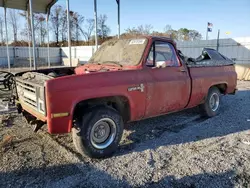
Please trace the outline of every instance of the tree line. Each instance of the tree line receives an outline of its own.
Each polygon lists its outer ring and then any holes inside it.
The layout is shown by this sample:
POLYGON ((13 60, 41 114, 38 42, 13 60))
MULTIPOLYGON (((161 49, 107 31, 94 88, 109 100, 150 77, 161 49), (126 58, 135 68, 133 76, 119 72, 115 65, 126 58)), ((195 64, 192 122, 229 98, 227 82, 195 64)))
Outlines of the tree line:
MULTIPOLYGON (((13 41, 10 45, 17 46, 28 46, 28 42, 31 38, 32 34, 31 29, 31 24, 30 15, 27 15, 26 11, 21 12, 13 9, 8 9, 7 15, 8 29, 13 34, 8 36, 9 41, 13 41), (25 20, 23 27, 20 24, 20 19, 25 20)), ((86 18, 77 12, 71 11, 69 12, 71 39, 73 45, 90 45, 94 44, 94 19, 90 18, 86 18)), ((65 8, 59 5, 55 5, 51 10, 49 18, 50 46, 62 46, 67 45, 68 38, 67 25, 67 12, 65 8)), ((42 46, 47 46, 47 37, 46 39, 48 33, 46 25, 46 15, 42 14, 34 14, 34 28, 37 45, 42 46)), ((106 23, 108 18, 106 14, 102 14, 98 16, 97 26, 98 25, 97 33, 100 43, 109 37, 111 30, 106 23)), ((2 16, 0 18, 0 39, 1 45, 5 45, 4 20, 2 16)))
POLYGON ((182 28, 181 28, 177 30, 172 29, 171 25, 167 25, 163 28, 163 32, 154 31, 153 28, 153 26, 149 24, 145 24, 147 25, 142 25, 135 27, 126 29, 125 31, 126 32, 122 34, 123 37, 127 37, 145 35, 150 35, 166 37, 173 38, 171 39, 182 41, 189 41, 200 40, 202 39, 202 35, 197 31, 192 29, 182 28))
MULTIPOLYGON (((153 30, 153 26, 149 24, 134 27, 125 29, 125 32, 120 36, 123 38, 128 38, 133 36, 148 35, 163 36, 172 38, 172 39, 184 41, 189 40, 198 40, 202 39, 202 35, 197 31, 192 29, 182 28, 177 30, 173 29, 170 25, 166 25, 163 29, 163 32, 155 31, 153 30)), ((27 46, 31 38, 31 21, 29 16, 26 11, 21 12, 13 9, 8 9, 7 20, 9 29, 12 33, 12 35, 9 35, 9 41, 14 41, 10 44, 13 46, 27 46), (25 24, 21 26, 20 19, 25 20, 25 24)), ((94 19, 90 18, 86 18, 77 12, 73 11, 70 11, 70 21, 71 39, 72 45, 94 45, 94 19)), ((49 19, 50 43, 51 46, 67 46, 68 35, 67 32, 67 11, 63 6, 57 5, 51 9, 51 11, 49 19)), ((42 14, 34 14, 34 24, 35 36, 37 45, 42 46, 47 46, 47 35, 48 33, 46 25, 46 15, 42 14)), ((109 39, 118 36, 110 36, 111 30, 107 23, 108 16, 104 14, 98 15, 97 24, 98 26, 97 31, 99 42, 99 44, 109 39)), ((5 44, 4 30, 4 20, 2 16, 0 18, 0 44, 3 45, 5 44)))

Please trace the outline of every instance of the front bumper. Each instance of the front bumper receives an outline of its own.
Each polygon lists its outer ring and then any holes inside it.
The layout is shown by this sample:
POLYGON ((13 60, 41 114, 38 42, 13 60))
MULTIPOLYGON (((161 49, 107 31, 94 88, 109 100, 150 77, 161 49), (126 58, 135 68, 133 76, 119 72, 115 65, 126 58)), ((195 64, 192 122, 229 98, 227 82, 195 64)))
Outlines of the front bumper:
POLYGON ((16 104, 19 112, 20 114, 23 110, 27 112, 31 115, 37 118, 37 119, 42 121, 45 122, 47 121, 47 118, 44 114, 40 113, 32 108, 28 105, 27 105, 23 102, 19 101, 16 101, 16 104))

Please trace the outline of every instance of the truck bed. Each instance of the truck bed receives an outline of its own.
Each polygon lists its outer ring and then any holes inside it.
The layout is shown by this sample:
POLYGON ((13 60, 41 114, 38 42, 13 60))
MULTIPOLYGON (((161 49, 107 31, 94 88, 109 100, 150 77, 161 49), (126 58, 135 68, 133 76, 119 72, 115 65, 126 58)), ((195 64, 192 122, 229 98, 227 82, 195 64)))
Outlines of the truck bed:
POLYGON ((226 65, 228 66, 216 65, 212 66, 206 65, 201 66, 198 65, 194 66, 190 66, 188 67, 191 79, 192 88, 190 100, 188 105, 187 108, 189 108, 197 105, 197 103, 201 102, 204 100, 208 90, 211 86, 218 85, 216 84, 220 82, 219 87, 224 91, 223 94, 227 94, 234 93, 237 83, 237 74, 236 74, 234 65, 226 65))

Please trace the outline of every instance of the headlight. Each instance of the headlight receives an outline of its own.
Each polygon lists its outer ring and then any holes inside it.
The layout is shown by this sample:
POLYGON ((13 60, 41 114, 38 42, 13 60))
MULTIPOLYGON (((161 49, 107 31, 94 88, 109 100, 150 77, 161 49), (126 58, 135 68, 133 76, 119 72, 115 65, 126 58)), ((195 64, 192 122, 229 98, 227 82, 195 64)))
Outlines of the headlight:
POLYGON ((44 101, 43 101, 39 99, 39 111, 45 112, 45 108, 44 101))
POLYGON ((38 103, 38 109, 39 111, 44 113, 45 111, 45 92, 44 87, 37 87, 37 91, 38 103))
POLYGON ((45 97, 45 94, 44 87, 39 87, 37 88, 38 98, 44 101, 45 97))

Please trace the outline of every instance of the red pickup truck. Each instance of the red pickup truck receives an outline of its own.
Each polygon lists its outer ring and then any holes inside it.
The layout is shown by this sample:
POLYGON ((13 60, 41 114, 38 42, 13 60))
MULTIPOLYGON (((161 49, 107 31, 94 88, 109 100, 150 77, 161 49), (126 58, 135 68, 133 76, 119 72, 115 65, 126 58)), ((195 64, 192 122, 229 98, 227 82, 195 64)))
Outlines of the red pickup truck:
POLYGON ((86 64, 75 67, 66 67, 24 72, 16 74, 16 83, 18 108, 30 123, 34 123, 36 132, 43 124, 47 124, 48 132, 52 134, 72 133, 75 146, 80 153, 95 158, 110 156, 117 148, 123 133, 124 123, 140 120, 194 107, 199 105, 203 115, 210 117, 217 115, 219 111, 221 95, 234 94, 236 90, 236 81, 237 77, 233 62, 213 49, 205 48, 201 56, 195 59, 185 57, 181 52, 177 50, 175 42, 167 38, 149 36, 140 38, 122 39, 113 39, 104 43, 86 64))

